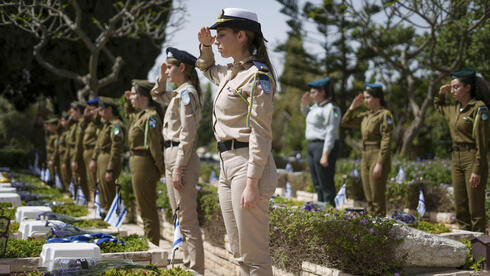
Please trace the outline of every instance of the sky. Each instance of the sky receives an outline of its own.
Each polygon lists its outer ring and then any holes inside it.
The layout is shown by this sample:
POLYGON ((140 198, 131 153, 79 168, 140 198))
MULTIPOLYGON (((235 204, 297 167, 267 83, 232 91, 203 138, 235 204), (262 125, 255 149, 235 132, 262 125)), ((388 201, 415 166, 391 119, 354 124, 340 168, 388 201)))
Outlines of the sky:
MULTIPOLYGON (((157 59, 154 66, 150 71, 148 75, 148 80, 156 80, 160 73, 160 65, 165 59, 165 49, 168 47, 174 47, 188 52, 198 57, 199 55, 197 34, 201 27, 206 26, 211 26, 216 20, 222 8, 242 8, 251 10, 257 13, 264 37, 269 41, 267 45, 273 65, 278 73, 282 72, 281 54, 275 53, 273 50, 276 46, 286 40, 288 27, 286 23, 287 17, 279 12, 281 5, 274 0, 187 0, 182 2, 186 7, 185 23, 181 25, 180 29, 171 31, 170 37, 164 43, 162 49, 162 53, 157 59)), ((232 59, 223 59, 214 47, 215 59, 218 64, 224 64, 232 62, 232 59)), ((206 80, 201 77, 201 84, 206 80)))

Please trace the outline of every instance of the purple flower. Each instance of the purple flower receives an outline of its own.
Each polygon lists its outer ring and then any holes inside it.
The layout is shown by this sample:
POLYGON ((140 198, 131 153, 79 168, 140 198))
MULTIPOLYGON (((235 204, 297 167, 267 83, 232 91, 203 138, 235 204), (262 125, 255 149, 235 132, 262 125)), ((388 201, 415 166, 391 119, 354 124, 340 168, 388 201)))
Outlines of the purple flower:
POLYGON ((277 230, 279 228, 276 226, 274 226, 274 230, 277 230))
POLYGON ((289 215, 290 217, 294 216, 294 213, 292 213, 289 215))
POLYGON ((325 217, 331 215, 329 213, 325 213, 324 215, 325 217))
POLYGON ((401 275, 397 272, 393 274, 395 275, 393 276, 399 276, 401 275))
POLYGON ((371 234, 375 234, 373 233, 375 232, 373 228, 370 228, 369 231, 371 234))
POLYGON ((366 225, 370 223, 369 222, 367 219, 363 219, 359 222, 362 222, 360 223, 366 225))

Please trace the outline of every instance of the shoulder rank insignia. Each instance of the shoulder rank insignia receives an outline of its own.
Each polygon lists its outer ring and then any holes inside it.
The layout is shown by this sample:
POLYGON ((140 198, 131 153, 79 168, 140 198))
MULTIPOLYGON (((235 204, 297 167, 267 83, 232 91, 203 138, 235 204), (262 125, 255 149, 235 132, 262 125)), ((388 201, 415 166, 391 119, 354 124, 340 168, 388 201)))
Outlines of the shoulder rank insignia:
POLYGON ((186 89, 184 90, 180 93, 181 99, 184 105, 188 105, 189 104, 191 99, 190 98, 189 91, 186 89))
POLYGON ((481 113, 481 117, 484 121, 488 120, 488 116, 489 116, 488 108, 485 106, 481 106, 479 109, 479 113, 481 113))
POLYGON ((270 84, 269 69, 266 65, 262 63, 257 61, 253 61, 254 64, 258 69, 259 70, 257 74, 258 74, 260 84, 262 88, 265 93, 271 93, 272 91, 271 85, 270 84))
POLYGON ((119 125, 120 124, 115 124, 113 128, 113 134, 116 136, 121 136, 122 132, 121 134, 121 129, 119 125))
POLYGON ((391 114, 387 113, 385 113, 385 119, 387 124, 390 125, 393 123, 391 114))
POLYGON ((157 123, 156 117, 153 115, 151 115, 149 119, 148 124, 150 128, 155 128, 157 123))
POLYGON ((337 108, 337 107, 334 106, 333 109, 334 117, 337 118, 339 117, 339 112, 337 108))

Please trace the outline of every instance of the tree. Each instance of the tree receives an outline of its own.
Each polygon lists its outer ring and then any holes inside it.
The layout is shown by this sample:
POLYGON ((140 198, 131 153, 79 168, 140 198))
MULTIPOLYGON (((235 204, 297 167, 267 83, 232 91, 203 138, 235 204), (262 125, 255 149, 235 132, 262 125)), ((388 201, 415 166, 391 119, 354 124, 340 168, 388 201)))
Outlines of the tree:
POLYGON ((478 31, 487 20, 490 14, 488 1, 442 1, 438 0, 420 1, 385 1, 384 6, 379 6, 373 2, 365 1, 359 9, 352 0, 348 1, 348 11, 352 18, 357 18, 360 31, 356 37, 362 41, 364 47, 368 47, 372 51, 385 63, 382 67, 396 71, 406 87, 403 91, 408 100, 408 110, 413 118, 403 131, 400 155, 408 156, 413 142, 424 123, 425 114, 430 106, 442 80, 447 77, 450 71, 462 65, 469 41, 469 36, 478 31), (451 31, 452 44, 446 44, 438 37, 443 35, 448 26, 454 26, 451 31), (428 80, 426 92, 422 97, 417 95, 418 83, 424 79, 428 80), (443 60, 437 60, 437 51, 444 48, 450 51, 451 55, 445 55, 443 60), (385 18, 380 24, 373 16, 382 11, 385 18), (425 30, 424 34, 418 34, 414 27, 425 30))
POLYGON ((118 1, 111 5, 105 2, 90 3, 83 7, 77 0, 72 0, 68 2, 59 0, 48 1, 29 0, 11 1, 0 4, 0 25, 13 25, 34 36, 37 40, 32 52, 37 62, 55 75, 75 81, 77 97, 80 101, 84 101, 86 97, 98 95, 100 90, 118 80, 119 74, 124 64, 124 58, 116 53, 115 47, 109 47, 110 43, 122 38, 137 38, 142 35, 149 38, 157 49, 165 36, 165 27, 172 10, 172 0, 133 1, 118 1), (75 68, 64 68, 46 58, 46 47, 55 41, 67 43, 76 41, 78 45, 82 45, 87 54, 85 59, 75 68), (99 10, 98 16, 90 17, 91 13, 87 14, 84 9, 88 7, 89 11, 99 10))
POLYGON ((198 136, 198 140, 197 145, 198 147, 203 146, 207 146, 214 140, 213 123, 212 119, 213 101, 213 91, 210 83, 208 83, 205 90, 203 91, 201 109, 201 119, 199 123, 198 136))

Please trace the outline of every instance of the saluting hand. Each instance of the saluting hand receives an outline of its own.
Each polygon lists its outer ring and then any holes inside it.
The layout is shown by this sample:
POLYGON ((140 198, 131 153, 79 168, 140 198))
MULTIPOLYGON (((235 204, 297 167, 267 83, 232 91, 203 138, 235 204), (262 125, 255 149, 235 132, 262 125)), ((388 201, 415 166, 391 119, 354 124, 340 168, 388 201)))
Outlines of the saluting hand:
POLYGON ((451 85, 450 84, 446 84, 442 86, 441 85, 439 92, 440 95, 444 95, 442 94, 446 95, 450 93, 451 89, 451 85))
POLYGON ((358 108, 361 104, 362 106, 363 100, 363 94, 360 94, 356 96, 353 101, 349 109, 352 110, 358 108))
POLYGON ((310 100, 310 96, 309 92, 305 92, 301 98, 301 107, 304 108, 309 104, 310 100))
POLYGON ((480 183, 480 175, 474 174, 476 173, 471 173, 470 177, 469 182, 472 188, 477 188, 480 183))
POLYGON ((126 100, 130 100, 131 91, 130 90, 126 90, 124 93, 125 98, 126 100))
POLYGON ((216 36, 212 36, 210 31, 208 27, 202 27, 199 32, 198 35, 198 39, 200 43, 206 46, 209 46, 213 44, 215 40, 216 36))

